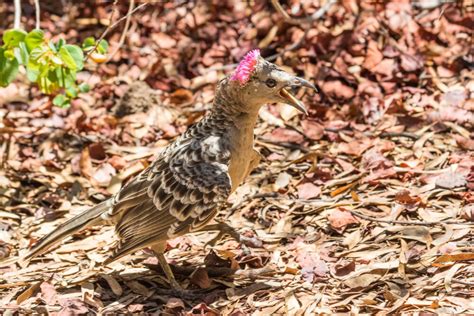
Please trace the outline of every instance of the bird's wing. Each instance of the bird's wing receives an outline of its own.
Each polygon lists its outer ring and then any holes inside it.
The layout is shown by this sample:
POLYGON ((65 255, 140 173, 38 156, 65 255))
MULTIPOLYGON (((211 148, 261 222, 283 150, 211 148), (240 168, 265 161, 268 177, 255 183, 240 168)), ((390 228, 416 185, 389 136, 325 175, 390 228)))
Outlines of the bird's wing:
POLYGON ((230 151, 219 136, 211 136, 207 138, 193 138, 179 142, 162 155, 153 165, 130 184, 126 186, 118 196, 117 209, 125 209, 116 226, 116 230, 120 241, 112 260, 154 243, 197 230, 211 220, 215 214, 218 205, 226 200, 231 190, 231 182, 228 172, 228 168, 230 157, 230 151))

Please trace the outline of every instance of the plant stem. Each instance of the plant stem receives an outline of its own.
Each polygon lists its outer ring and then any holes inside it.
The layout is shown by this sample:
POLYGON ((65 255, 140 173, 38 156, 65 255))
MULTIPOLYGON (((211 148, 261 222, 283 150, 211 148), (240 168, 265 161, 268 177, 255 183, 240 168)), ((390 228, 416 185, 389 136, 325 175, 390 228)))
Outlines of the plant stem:
POLYGON ((34 0, 35 7, 36 23, 35 27, 36 29, 40 29, 40 7, 39 0, 34 0))
POLYGON ((135 0, 130 0, 129 7, 127 14, 127 16, 124 28, 121 36, 119 42, 112 53, 109 56, 107 60, 107 62, 111 60, 121 47, 122 46, 124 42, 129 28, 131 17, 132 15, 129 13, 133 11, 135 3, 135 0))
POLYGON ((15 10, 14 15, 14 29, 18 29, 20 28, 21 16, 21 0, 14 0, 14 6, 15 10))

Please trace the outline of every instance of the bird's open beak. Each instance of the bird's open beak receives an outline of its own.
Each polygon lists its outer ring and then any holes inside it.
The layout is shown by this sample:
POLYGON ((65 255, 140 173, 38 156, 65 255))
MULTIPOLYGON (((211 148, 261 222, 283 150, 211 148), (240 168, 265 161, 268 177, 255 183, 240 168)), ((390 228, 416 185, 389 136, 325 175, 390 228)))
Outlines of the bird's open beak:
POLYGON ((302 101, 298 100, 289 90, 291 90, 295 88, 306 87, 310 88, 317 91, 316 87, 311 83, 304 79, 298 77, 294 77, 289 83, 288 85, 280 90, 280 96, 290 105, 302 112, 306 115, 309 115, 302 101))

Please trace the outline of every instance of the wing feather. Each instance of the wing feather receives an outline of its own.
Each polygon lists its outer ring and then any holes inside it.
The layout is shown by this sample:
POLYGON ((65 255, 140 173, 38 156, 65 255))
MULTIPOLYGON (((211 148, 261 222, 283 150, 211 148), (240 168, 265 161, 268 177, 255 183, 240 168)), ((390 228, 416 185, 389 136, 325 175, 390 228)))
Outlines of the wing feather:
POLYGON ((149 245, 199 229, 215 216, 219 204, 226 200, 231 190, 231 182, 228 171, 230 152, 222 135, 208 137, 195 130, 187 133, 164 152, 160 158, 156 161, 135 180, 139 183, 130 183, 119 193, 116 205, 122 209, 126 204, 129 208, 121 213, 121 218, 115 227, 120 241, 116 249, 112 260, 149 245))

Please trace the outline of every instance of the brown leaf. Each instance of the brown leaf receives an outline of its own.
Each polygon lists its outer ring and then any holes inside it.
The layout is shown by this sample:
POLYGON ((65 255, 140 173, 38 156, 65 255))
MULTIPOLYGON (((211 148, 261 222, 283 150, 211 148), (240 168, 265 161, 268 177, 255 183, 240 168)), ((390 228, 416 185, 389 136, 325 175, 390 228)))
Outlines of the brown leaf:
POLYGON ((432 111, 427 114, 429 120, 435 122, 439 121, 442 122, 447 121, 456 122, 460 124, 469 123, 473 124, 474 120, 474 115, 472 112, 456 107, 450 106, 446 106, 436 111, 432 111))
POLYGON ((363 101, 362 106, 362 113, 367 123, 372 124, 379 122, 383 117, 387 110, 389 104, 380 99, 376 97, 371 97, 363 101))
POLYGON ((198 286, 202 289, 206 289, 210 287, 212 283, 212 281, 209 277, 206 269, 204 268, 198 268, 191 274, 190 279, 190 281, 194 284, 198 286))
POLYGON ((301 199, 311 199, 317 197, 321 194, 321 187, 317 186, 310 182, 306 182, 308 183, 304 183, 297 186, 298 193, 298 197, 301 199))
POLYGON ((401 68, 407 72, 412 72, 421 69, 423 66, 423 61, 421 57, 416 55, 401 54, 401 62, 400 64, 401 68))
POLYGON ((106 153, 104 148, 102 144, 100 143, 93 143, 88 146, 90 157, 91 158, 95 160, 104 160, 106 157, 106 153))
POLYGON ((458 145, 462 148, 466 150, 474 151, 474 140, 473 138, 469 138, 463 137, 459 135, 454 135, 454 137, 458 145))
POLYGON ((232 260, 229 258, 225 258, 225 259, 221 257, 213 250, 211 250, 209 254, 204 258, 204 263, 206 267, 226 267, 230 268, 232 265, 232 260))
POLYGON ((191 102, 193 99, 193 95, 191 91, 190 90, 182 89, 177 89, 177 90, 173 92, 170 96, 170 102, 177 105, 184 104, 191 102))
POLYGON ((51 306, 56 304, 57 298, 57 293, 54 286, 50 283, 48 282, 44 282, 40 285, 42 297, 46 304, 51 306))
POLYGON ((325 94, 332 98, 337 99, 349 100, 349 99, 353 98, 355 94, 355 90, 351 87, 344 84, 340 81, 338 80, 335 80, 331 81, 325 81, 321 88, 325 94))
POLYGON ((43 281, 39 281, 31 285, 18 296, 16 300, 16 303, 19 305, 34 295, 38 292, 43 281))
POLYGON ((358 140, 354 140, 348 143, 344 142, 337 145, 336 152, 339 153, 344 153, 349 155, 358 156, 359 156, 372 145, 372 141, 367 138, 366 138, 358 140))
POLYGON ((308 252, 302 251, 298 253, 296 260, 301 267, 301 273, 306 282, 314 282, 316 277, 325 277, 329 270, 327 265, 325 261, 321 259, 319 255, 315 252, 312 251, 308 252))
POLYGON ((376 41, 371 40, 368 44, 366 57, 362 66, 367 69, 371 70, 378 64, 383 60, 383 55, 379 49, 376 41))
POLYGON ((168 49, 172 48, 176 46, 176 40, 164 33, 152 33, 151 35, 151 39, 155 42, 158 47, 162 49, 168 49))
POLYGON ((451 254, 443 255, 439 257, 433 262, 432 266, 442 267, 447 263, 451 262, 468 261, 474 260, 474 253, 461 253, 457 254, 451 254))
POLYGON ((394 72, 397 70, 397 65, 394 59, 389 59, 387 58, 382 61, 376 66, 373 68, 373 72, 377 74, 382 75, 384 80, 391 80, 393 77, 394 72))
POLYGON ((207 306, 205 303, 201 303, 192 308, 194 309, 192 309, 190 312, 186 313, 187 316, 197 315, 206 316, 219 316, 220 314, 220 312, 207 306))
POLYGON ((117 170, 121 170, 122 169, 127 165, 127 161, 122 157, 120 156, 112 156, 107 162, 111 165, 117 170))
POLYGON ((116 170, 109 164, 108 163, 104 163, 95 171, 92 177, 92 181, 93 179, 99 187, 100 186, 107 187, 110 183, 112 179, 112 177, 116 174, 116 170))
POLYGON ((304 139, 304 137, 299 133, 293 130, 291 130, 284 128, 276 128, 270 133, 266 133, 263 137, 264 139, 269 140, 275 142, 286 142, 299 143, 297 144, 303 143, 304 139))
POLYGON ((348 225, 357 223, 359 222, 350 212, 342 210, 337 209, 333 209, 330 213, 328 217, 329 222, 332 228, 337 231, 341 233, 345 230, 348 225))
POLYGON ((450 170, 437 177, 435 183, 437 186, 446 189, 452 189, 458 187, 462 187, 466 185, 466 177, 464 174, 450 170))
POLYGON ((344 276, 354 271, 356 266, 354 260, 347 262, 344 264, 339 264, 335 265, 334 270, 335 268, 335 275, 340 276, 338 277, 344 276))
POLYGON ((170 298, 167 302, 165 306, 165 311, 173 315, 180 315, 181 313, 185 308, 185 304, 184 303, 181 299, 177 298, 170 298))
POLYGON ((409 190, 405 190, 398 192, 395 196, 395 200, 400 203, 403 204, 410 205, 414 205, 421 202, 421 198, 417 196, 411 196, 409 190))
POLYGON ((304 132, 306 136, 313 140, 320 140, 324 135, 324 127, 323 125, 311 120, 304 120, 300 122, 302 123, 301 124, 304 132))
POLYGON ((377 180, 388 178, 395 176, 397 174, 396 170, 392 167, 388 167, 390 168, 381 168, 371 171, 370 171, 369 175, 366 176, 361 179, 361 183, 377 183, 377 180))
POLYGON ((93 173, 93 168, 89 150, 88 148, 84 148, 81 153, 79 164, 81 174, 87 178, 91 178, 93 173))
POLYGON ((60 298, 59 301, 60 305, 63 307, 59 313, 57 314, 60 316, 69 316, 80 315, 88 313, 90 311, 87 305, 82 301, 78 299, 74 299, 66 298, 67 299, 60 298))
POLYGON ((363 274, 350 279, 344 281, 344 284, 351 288, 351 289, 362 288, 367 288, 368 286, 382 278, 382 276, 378 274, 366 273, 368 274, 363 274))
POLYGON ((461 217, 469 221, 474 221, 474 204, 469 204, 464 206, 461 212, 461 217))

